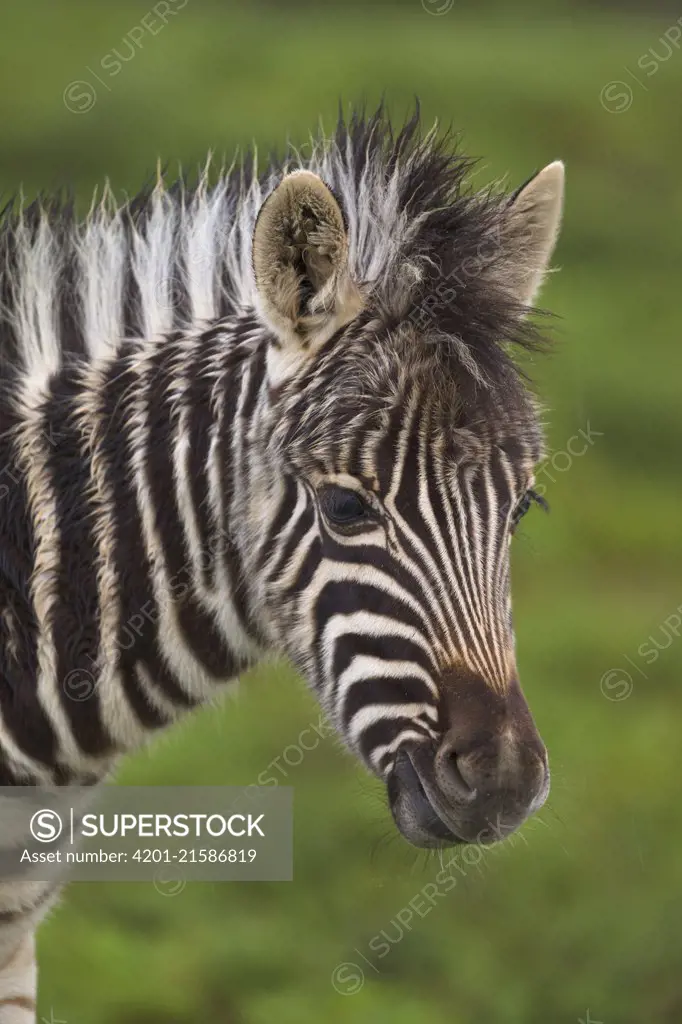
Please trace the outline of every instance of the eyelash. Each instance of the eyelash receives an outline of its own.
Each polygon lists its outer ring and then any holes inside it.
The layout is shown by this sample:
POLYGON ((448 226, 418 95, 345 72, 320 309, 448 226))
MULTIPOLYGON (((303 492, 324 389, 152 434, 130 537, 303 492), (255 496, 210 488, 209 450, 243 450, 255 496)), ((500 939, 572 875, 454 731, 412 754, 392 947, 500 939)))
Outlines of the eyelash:
POLYGON ((514 511, 511 524, 512 532, 514 531, 523 517, 530 509, 532 504, 535 504, 542 508, 545 512, 549 512, 549 505, 544 497, 532 489, 528 489, 514 511))

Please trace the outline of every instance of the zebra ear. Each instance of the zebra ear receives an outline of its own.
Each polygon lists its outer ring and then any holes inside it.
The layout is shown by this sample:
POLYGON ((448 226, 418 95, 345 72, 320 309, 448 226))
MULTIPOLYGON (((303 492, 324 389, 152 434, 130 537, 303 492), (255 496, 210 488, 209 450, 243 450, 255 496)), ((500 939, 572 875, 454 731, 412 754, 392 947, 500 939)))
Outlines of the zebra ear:
POLYGON ((510 289, 519 302, 526 305, 532 304, 545 278, 558 236, 562 217, 565 175, 563 162, 555 161, 540 171, 514 195, 508 208, 506 222, 503 228, 503 243, 508 255, 506 270, 510 289))
POLYGON ((261 312, 281 342, 299 344, 321 343, 356 316, 362 305, 360 291, 351 279, 348 269, 348 238, 341 210, 331 191, 316 174, 300 169, 287 175, 264 202, 259 213, 253 236, 253 261, 257 291, 261 312))

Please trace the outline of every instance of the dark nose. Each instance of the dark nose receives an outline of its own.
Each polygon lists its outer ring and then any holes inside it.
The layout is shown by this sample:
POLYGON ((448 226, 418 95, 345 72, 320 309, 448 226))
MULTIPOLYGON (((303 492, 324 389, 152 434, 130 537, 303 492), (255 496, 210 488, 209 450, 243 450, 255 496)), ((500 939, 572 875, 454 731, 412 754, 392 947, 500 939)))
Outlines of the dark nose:
POLYGON ((468 842, 492 842, 510 833, 543 804, 549 789, 549 775, 546 751, 518 682, 513 681, 503 693, 495 691, 481 679, 455 674, 444 682, 445 715, 448 723, 442 739, 435 752, 415 751, 411 757, 428 801, 456 838, 468 842))

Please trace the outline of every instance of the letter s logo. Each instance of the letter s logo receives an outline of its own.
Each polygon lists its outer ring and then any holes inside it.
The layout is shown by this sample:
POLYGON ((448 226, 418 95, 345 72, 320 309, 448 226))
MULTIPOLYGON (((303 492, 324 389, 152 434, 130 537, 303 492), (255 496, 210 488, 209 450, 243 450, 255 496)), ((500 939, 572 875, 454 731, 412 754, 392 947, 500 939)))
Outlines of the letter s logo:
POLYGON ((62 820, 57 812, 49 809, 44 809, 35 813, 32 817, 30 823, 30 830, 32 835, 37 841, 45 843, 53 842, 60 836, 63 826, 62 820))

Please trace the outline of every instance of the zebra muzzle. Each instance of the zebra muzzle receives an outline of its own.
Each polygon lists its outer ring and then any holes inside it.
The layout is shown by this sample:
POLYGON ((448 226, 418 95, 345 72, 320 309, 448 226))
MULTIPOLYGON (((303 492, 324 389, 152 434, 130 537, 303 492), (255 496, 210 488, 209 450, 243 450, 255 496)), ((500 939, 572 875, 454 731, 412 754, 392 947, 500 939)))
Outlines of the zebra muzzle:
POLYGON ((481 681, 468 678, 446 688, 449 724, 438 744, 416 744, 399 750, 388 783, 389 803, 399 831, 415 846, 428 847, 468 843, 491 844, 510 834, 542 806, 549 792, 549 772, 546 752, 518 683, 514 681, 504 694, 495 693, 481 681))

